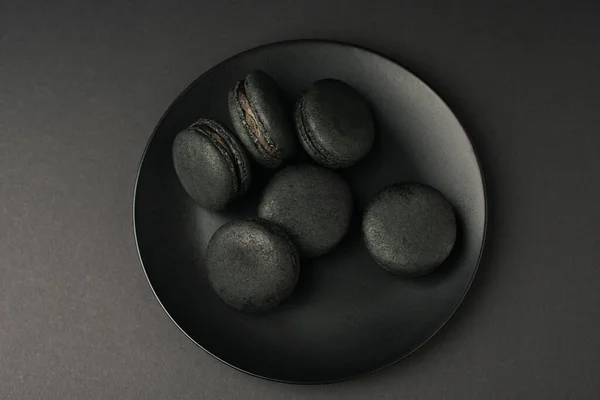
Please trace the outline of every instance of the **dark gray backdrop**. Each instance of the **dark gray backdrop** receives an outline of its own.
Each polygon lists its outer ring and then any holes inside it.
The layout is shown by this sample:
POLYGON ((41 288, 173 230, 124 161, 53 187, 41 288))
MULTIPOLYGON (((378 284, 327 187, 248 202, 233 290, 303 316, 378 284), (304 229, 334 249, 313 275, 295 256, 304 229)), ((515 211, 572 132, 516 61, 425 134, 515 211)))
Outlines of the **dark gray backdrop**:
POLYGON ((320 1, 163 1, 143 0, 90 2, 71 0, 0 0, 0 399, 534 399, 598 399, 600 395, 600 75, 600 7, 592 3, 552 2, 452 2, 320 1), (132 193, 137 166, 145 144, 160 116, 182 89, 206 69, 241 50, 274 41, 298 38, 328 38, 362 45, 394 58, 429 83, 450 105, 467 128, 480 155, 488 184, 490 213, 489 238, 480 271, 464 304, 442 332, 413 356, 378 375, 348 383, 324 386, 290 386, 255 379, 221 364, 193 345, 171 322, 155 300, 139 266, 132 231, 132 193))

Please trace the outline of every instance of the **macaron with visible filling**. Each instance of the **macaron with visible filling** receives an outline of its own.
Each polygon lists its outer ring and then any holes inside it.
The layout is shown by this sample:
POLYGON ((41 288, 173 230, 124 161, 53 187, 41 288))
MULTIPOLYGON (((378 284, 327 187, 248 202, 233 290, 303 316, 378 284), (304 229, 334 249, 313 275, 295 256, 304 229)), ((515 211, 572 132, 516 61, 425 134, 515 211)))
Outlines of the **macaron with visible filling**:
POLYGON ((298 281, 300 264, 297 249, 282 229, 271 223, 257 218, 229 222, 216 231, 209 242, 206 258, 206 267, 209 282, 215 292, 225 303, 234 308, 246 312, 265 311, 278 305, 292 293, 298 281))
POLYGON ((457 224, 454 211, 447 199, 437 190, 427 185, 415 183, 404 183, 391 186, 378 193, 366 208, 363 221, 363 232, 365 244, 372 258, 384 269, 394 274, 406 276, 418 276, 430 273, 443 263, 452 251, 457 237, 457 224))
POLYGON ((213 210, 221 210, 231 201, 242 197, 249 187, 251 178, 249 164, 245 151, 232 132, 219 123, 208 119, 200 119, 188 128, 178 133, 174 140, 172 148, 173 163, 179 180, 186 191, 200 206, 213 210))
POLYGON ((366 100, 351 86, 341 81, 332 79, 325 79, 316 82, 300 96, 295 109, 295 125, 303 148, 317 163, 330 168, 343 168, 355 164, 371 150, 375 135, 375 124, 373 114, 366 100))
POLYGON ((286 160, 294 156, 299 148, 291 119, 285 106, 285 100, 280 88, 275 80, 269 75, 262 71, 252 71, 242 80, 237 82, 234 87, 229 93, 228 100, 230 117, 235 131, 243 144, 251 155, 262 165, 269 168, 277 168, 286 160))

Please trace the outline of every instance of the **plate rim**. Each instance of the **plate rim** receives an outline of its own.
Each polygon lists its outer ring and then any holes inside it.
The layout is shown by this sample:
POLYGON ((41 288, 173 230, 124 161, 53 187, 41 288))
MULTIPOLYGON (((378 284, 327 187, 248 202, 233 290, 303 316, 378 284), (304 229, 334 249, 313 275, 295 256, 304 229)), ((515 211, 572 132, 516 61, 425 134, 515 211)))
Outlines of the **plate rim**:
POLYGON ((236 370, 251 376, 274 382, 299 385, 315 385, 339 383, 367 377, 378 373, 396 364, 412 355, 424 346, 443 329, 457 311, 469 292, 480 266, 487 240, 488 222, 488 203, 487 188, 481 161, 474 146, 469 134, 450 106, 439 93, 434 90, 432 86, 411 70, 393 59, 375 51, 362 46, 336 40, 310 38, 306 39, 296 39, 271 42, 244 50, 226 58, 203 72, 179 93, 162 115, 148 138, 139 162, 134 183, 132 215, 134 239, 139 262, 147 282, 154 296, 163 310, 169 318, 182 333, 197 346, 215 359, 236 370), (450 313, 434 331, 420 343, 408 352, 391 361, 371 370, 350 375, 344 378, 309 381, 279 379, 259 374, 239 367, 221 358, 207 349, 190 336, 174 319, 163 304, 156 292, 150 280, 140 251, 136 220, 137 194, 140 175, 149 147, 162 124, 172 110, 197 82, 216 68, 246 54, 274 47, 295 45, 305 44, 328 45, 353 48, 373 55, 398 66, 406 71, 417 79, 445 105, 464 133, 471 147, 479 172, 483 197, 483 229, 480 249, 472 275, 464 291, 450 313))

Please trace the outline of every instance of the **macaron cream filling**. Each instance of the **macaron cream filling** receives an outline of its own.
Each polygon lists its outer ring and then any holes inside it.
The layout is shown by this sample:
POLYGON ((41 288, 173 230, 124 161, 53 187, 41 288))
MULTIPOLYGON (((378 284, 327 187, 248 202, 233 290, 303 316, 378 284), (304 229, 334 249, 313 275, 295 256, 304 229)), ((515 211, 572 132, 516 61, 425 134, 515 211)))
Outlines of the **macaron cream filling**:
POLYGON ((263 127, 258 117, 255 113, 246 94, 245 84, 242 82, 238 84, 237 95, 237 100, 244 117, 244 121, 249 133, 252 137, 255 145, 268 154, 274 156, 279 156, 280 150, 265 136, 263 127))
POLYGON ((198 122, 192 125, 192 128, 201 133, 209 137, 213 143, 224 155, 231 167, 231 170, 234 176, 233 182, 234 192, 237 196, 241 192, 240 185, 244 182, 243 178, 246 174, 245 168, 240 157, 232 148, 232 146, 218 129, 206 123, 198 122))

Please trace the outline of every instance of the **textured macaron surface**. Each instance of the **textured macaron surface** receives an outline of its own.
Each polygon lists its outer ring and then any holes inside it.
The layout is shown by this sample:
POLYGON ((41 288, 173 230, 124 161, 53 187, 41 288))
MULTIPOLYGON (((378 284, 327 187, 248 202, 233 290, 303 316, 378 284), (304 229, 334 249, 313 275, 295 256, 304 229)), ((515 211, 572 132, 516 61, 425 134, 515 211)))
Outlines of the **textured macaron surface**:
POLYGON ((240 145, 230 131, 220 124, 206 119, 201 119, 188 128, 179 133, 174 140, 172 150, 173 161, 176 173, 182 185, 189 195, 201 206, 210 209, 219 210, 225 207, 230 201, 243 195, 247 190, 250 180, 250 173, 247 160, 240 145))
POLYGON ((297 103, 295 113, 296 126, 304 149, 318 162, 323 165, 335 168, 346 167, 355 163, 363 157, 372 149, 375 133, 375 124, 373 114, 366 100, 351 86, 338 80, 330 79, 325 79, 316 82, 305 92, 301 96, 297 103))
POLYGON ((295 155, 298 148, 297 140, 283 94, 276 81, 269 75, 262 71, 253 71, 247 75, 245 79, 238 82, 230 92, 228 98, 230 115, 235 131, 246 148, 259 163, 267 167, 277 167, 285 160, 295 155))
POLYGON ((218 229, 209 242, 206 259, 206 268, 209 281, 216 294, 228 305, 239 310, 250 312, 270 309, 279 304, 291 294, 298 280, 299 274, 299 260, 297 250, 291 241, 281 229, 271 223, 257 219, 248 219, 230 222, 218 229))
POLYGON ((368 206, 365 212, 363 222, 363 231, 365 243, 373 259, 382 267, 392 273, 409 276, 424 275, 434 270, 448 257, 455 243, 457 231, 456 217, 448 200, 438 191, 430 186, 414 183, 392 185, 378 193, 368 206))
POLYGON ((286 167, 275 175, 264 190, 259 207, 259 217, 278 224, 290 235, 297 246, 301 255, 309 257, 321 255, 329 251, 340 242, 349 229, 353 206, 351 191, 344 179, 335 172, 316 165, 303 165, 286 167))

